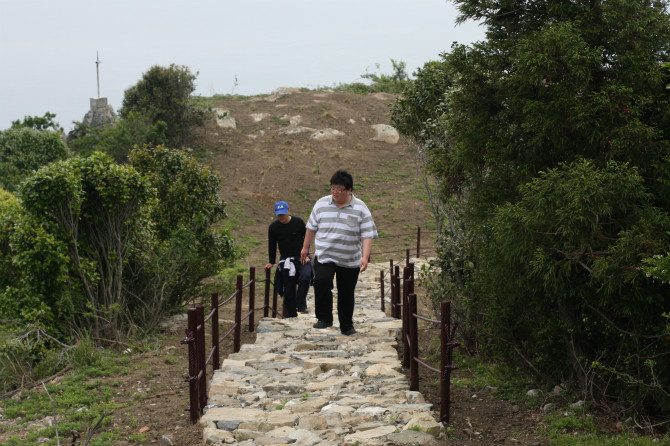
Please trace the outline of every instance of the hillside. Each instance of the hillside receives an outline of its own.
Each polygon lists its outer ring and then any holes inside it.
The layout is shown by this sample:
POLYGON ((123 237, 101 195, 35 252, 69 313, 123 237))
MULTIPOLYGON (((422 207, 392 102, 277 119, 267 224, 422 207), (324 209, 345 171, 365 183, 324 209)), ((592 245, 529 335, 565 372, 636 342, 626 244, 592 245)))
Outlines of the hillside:
POLYGON ((375 254, 392 250, 402 251, 410 242, 393 236, 415 232, 417 226, 431 230, 434 226, 427 201, 421 173, 405 139, 391 137, 391 142, 378 140, 376 127, 389 124, 389 106, 396 98, 392 95, 379 93, 365 96, 339 92, 295 89, 281 89, 269 95, 248 98, 232 96, 201 99, 215 110, 218 118, 202 129, 199 141, 191 150, 216 169, 223 179, 222 196, 229 206, 227 223, 236 240, 247 249, 249 265, 260 266, 266 262, 266 227, 274 219, 273 204, 279 200, 287 200, 293 214, 307 219, 315 201, 328 193, 330 175, 336 170, 343 167, 354 175, 354 193, 369 206, 380 232, 380 239, 372 248, 376 261, 389 256, 375 254))

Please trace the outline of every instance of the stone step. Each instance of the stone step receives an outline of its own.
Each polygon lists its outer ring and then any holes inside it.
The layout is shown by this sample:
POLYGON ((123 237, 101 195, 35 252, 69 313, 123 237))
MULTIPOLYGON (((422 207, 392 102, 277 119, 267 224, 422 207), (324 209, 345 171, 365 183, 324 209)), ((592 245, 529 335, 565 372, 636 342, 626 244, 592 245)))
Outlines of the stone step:
MULTIPOLYGON (((336 324, 328 329, 314 329, 315 317, 306 313, 290 319, 263 318, 259 321, 256 342, 241 346, 240 352, 228 356, 210 382, 208 404, 200 421, 205 444, 276 445, 335 445, 352 444, 365 445, 446 444, 443 426, 435 421, 432 405, 427 403, 419 392, 410 391, 408 381, 402 370, 397 347, 401 321, 389 317, 380 311, 379 271, 387 266, 383 264, 374 264, 361 274, 357 285, 354 321, 358 333, 352 336, 341 335, 336 324)), ((310 288, 308 307, 314 309, 313 292, 310 288)))

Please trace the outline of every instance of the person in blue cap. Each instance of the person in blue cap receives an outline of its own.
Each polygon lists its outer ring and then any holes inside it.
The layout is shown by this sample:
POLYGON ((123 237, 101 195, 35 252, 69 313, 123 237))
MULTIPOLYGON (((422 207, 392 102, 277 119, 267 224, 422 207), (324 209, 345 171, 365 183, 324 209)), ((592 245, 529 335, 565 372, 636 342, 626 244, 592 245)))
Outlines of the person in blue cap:
POLYGON ((302 248, 306 231, 305 222, 299 217, 290 215, 289 206, 285 201, 278 201, 274 207, 276 218, 268 227, 268 244, 269 262, 265 266, 266 271, 275 265, 277 246, 279 246, 280 259, 277 268, 277 273, 275 284, 279 294, 283 297, 286 310, 286 317, 296 317, 298 312, 307 313, 306 298, 312 276, 311 262, 301 263, 300 258, 300 252, 302 248))

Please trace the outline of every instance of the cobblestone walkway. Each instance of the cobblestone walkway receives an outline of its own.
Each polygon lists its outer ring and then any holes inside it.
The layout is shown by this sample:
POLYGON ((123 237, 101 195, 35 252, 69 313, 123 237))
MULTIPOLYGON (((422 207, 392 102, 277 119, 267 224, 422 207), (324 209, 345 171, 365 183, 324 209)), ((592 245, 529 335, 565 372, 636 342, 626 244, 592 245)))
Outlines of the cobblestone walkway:
POLYGON ((305 445, 419 445, 447 444, 442 426, 434 420, 431 404, 426 404, 421 393, 410 391, 398 357, 397 342, 401 321, 386 316, 380 309, 379 271, 388 265, 373 264, 360 276, 357 288, 354 321, 358 334, 346 337, 340 333, 335 313, 335 326, 325 329, 311 328, 315 322, 312 289, 307 298, 311 314, 300 314, 298 318, 283 320, 268 318, 260 320, 255 344, 245 344, 238 353, 230 355, 214 374, 209 391, 209 403, 201 420, 206 444, 274 445, 284 444, 305 445))

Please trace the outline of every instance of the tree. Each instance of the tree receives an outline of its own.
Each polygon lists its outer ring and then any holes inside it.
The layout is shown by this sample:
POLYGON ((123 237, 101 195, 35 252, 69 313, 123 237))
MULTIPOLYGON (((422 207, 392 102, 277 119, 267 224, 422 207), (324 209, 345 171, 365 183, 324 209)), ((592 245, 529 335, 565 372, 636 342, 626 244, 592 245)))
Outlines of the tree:
POLYGON ((23 178, 40 167, 53 161, 65 159, 69 156, 70 152, 59 132, 47 130, 37 130, 33 128, 18 126, 0 132, 0 185, 11 191, 15 190, 23 178))
MULTIPOLYGON (((670 146, 670 99, 665 88, 670 78, 663 66, 670 57, 670 20, 664 2, 641 0, 551 2, 454 0, 461 13, 459 20, 476 19, 487 26, 487 40, 469 46, 455 45, 444 57, 445 102, 411 118, 401 114, 404 131, 421 136, 431 172, 439 177, 442 201, 461 200, 463 232, 474 237, 466 255, 472 262, 473 274, 464 287, 463 301, 479 316, 479 341, 491 354, 524 364, 534 373, 550 380, 573 376, 584 386, 587 376, 604 379, 606 375, 629 379, 637 393, 630 394, 624 386, 594 387, 593 397, 601 398, 616 388, 616 395, 668 413, 668 401, 639 391, 650 383, 651 363, 629 368, 632 358, 651 358, 654 351, 670 350, 666 338, 659 337, 662 318, 659 308, 669 306, 667 286, 641 273, 646 258, 658 258, 670 251, 664 214, 670 209, 669 152, 670 146), (612 348, 620 342, 621 329, 631 334, 617 357, 612 348), (597 190, 580 187, 577 171, 597 190), (555 227, 565 214, 574 217, 564 219, 566 235, 555 227), (572 341, 583 334, 586 346, 572 341), (607 219, 594 210, 608 210, 607 219), (588 347, 602 341, 602 349, 588 347)), ((442 269, 454 268, 451 252, 441 254, 442 269)), ((667 388, 670 378, 663 373, 654 385, 667 388)), ((443 238, 452 236, 445 228, 443 238)))
POLYGON ((520 187, 521 198, 517 202, 499 206, 487 227, 490 236, 478 246, 482 267, 478 271, 475 291, 481 299, 479 304, 488 314, 482 332, 499 341, 495 348, 513 362, 521 358, 548 380, 559 383, 567 370, 572 370, 581 389, 589 389, 589 396, 598 398, 608 393, 626 396, 654 408, 670 409, 670 395, 663 391, 670 381, 670 364, 666 363, 668 346, 664 313, 670 304, 667 285, 647 279, 644 269, 646 259, 666 250, 670 243, 670 216, 653 204, 653 196, 643 187, 644 181, 635 168, 611 161, 602 169, 583 159, 541 173, 529 183, 520 187))
POLYGON ((63 129, 58 122, 55 121, 56 114, 46 112, 43 117, 31 116, 25 116, 22 122, 18 120, 12 122, 11 128, 19 128, 26 127, 42 131, 51 129, 52 130, 62 133, 63 129))
POLYGON ((194 127, 202 125, 206 115, 205 111, 191 102, 191 95, 195 89, 195 81, 197 74, 192 74, 188 67, 173 64, 168 67, 153 66, 144 74, 139 82, 125 91, 123 103, 119 113, 123 119, 128 118, 131 112, 135 112, 147 118, 152 126, 162 121, 167 127, 166 134, 168 145, 172 147, 180 147, 191 134, 194 127))
POLYGON ((43 166, 23 183, 19 192, 20 202, 8 193, 0 194, 0 261, 0 286, 0 311, 17 316, 17 324, 36 323, 43 326, 58 326, 63 337, 86 333, 97 339, 123 340, 138 329, 150 330, 170 313, 195 296, 203 279, 218 272, 223 262, 234 257, 234 243, 228 234, 215 230, 214 225, 225 216, 225 203, 219 198, 220 179, 214 172, 183 152, 159 147, 136 149, 131 154, 132 165, 118 165, 107 155, 96 151, 88 157, 75 157, 43 166))
POLYGON ((146 326, 157 324, 164 313, 172 311, 184 303, 188 297, 196 293, 202 280, 221 270, 222 262, 235 258, 235 246, 229 234, 216 231, 213 226, 225 216, 225 204, 219 196, 220 178, 212 169, 199 163, 191 156, 179 150, 157 147, 133 149, 129 159, 131 165, 149 181, 156 192, 156 199, 148 209, 148 217, 152 223, 153 242, 144 246, 136 255, 130 265, 133 278, 128 292, 137 298, 135 302, 136 313, 146 326))
POLYGON ((97 152, 87 158, 73 158, 45 166, 25 181, 19 194, 27 212, 33 217, 45 219, 51 233, 66 246, 66 251, 71 264, 71 279, 75 285, 71 291, 74 296, 78 290, 83 298, 72 301, 73 308, 82 316, 79 328, 90 331, 95 338, 122 339, 128 334, 131 317, 128 313, 127 297, 124 292, 124 266, 132 252, 136 233, 143 223, 142 212, 151 195, 150 185, 132 167, 119 165, 106 155, 97 152))
POLYGON ((128 112, 124 119, 119 120, 115 126, 95 127, 80 125, 77 129, 78 136, 69 142, 69 146, 78 155, 87 156, 96 151, 104 152, 114 158, 114 160, 120 163, 127 161, 128 154, 134 147, 153 146, 167 143, 167 125, 162 121, 151 124, 147 118, 137 112, 128 112))

